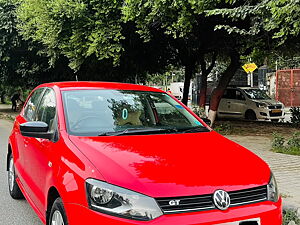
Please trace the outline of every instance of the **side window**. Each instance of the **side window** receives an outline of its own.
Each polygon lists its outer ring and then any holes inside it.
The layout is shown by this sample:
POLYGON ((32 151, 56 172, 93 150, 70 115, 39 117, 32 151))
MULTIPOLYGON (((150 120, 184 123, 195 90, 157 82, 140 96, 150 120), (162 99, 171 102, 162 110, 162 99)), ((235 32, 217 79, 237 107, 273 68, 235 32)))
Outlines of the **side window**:
POLYGON ((37 114, 36 120, 39 121, 41 121, 47 123, 49 127, 49 131, 53 130, 54 127, 53 124, 55 118, 56 112, 56 100, 54 91, 51 89, 47 89, 42 99, 38 109, 37 114))
POLYGON ((44 90, 44 88, 39 88, 41 89, 37 89, 31 96, 29 100, 28 100, 26 105, 24 109, 24 117, 25 117, 27 121, 33 121, 35 117, 35 116, 39 101, 44 90))
POLYGON ((178 112, 184 108, 180 105, 176 105, 176 107, 174 107, 168 102, 163 99, 153 96, 151 96, 151 99, 154 105, 157 112, 158 121, 160 125, 164 126, 165 125, 170 125, 174 124, 174 126, 179 125, 183 127, 191 126, 191 122, 183 115, 185 114, 178 112))
POLYGON ((236 99, 239 100, 245 100, 245 97, 241 91, 237 90, 236 93, 236 99))
POLYGON ((236 90, 234 89, 227 89, 224 94, 223 97, 223 98, 230 99, 236 99, 236 90))

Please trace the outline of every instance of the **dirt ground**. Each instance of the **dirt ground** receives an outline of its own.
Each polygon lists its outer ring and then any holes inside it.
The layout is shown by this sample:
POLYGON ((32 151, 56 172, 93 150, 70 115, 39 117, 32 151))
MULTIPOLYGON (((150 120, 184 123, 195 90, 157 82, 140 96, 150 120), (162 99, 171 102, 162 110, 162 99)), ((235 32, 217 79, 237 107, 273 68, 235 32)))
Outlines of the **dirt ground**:
POLYGON ((231 120, 219 120, 221 121, 216 121, 216 122, 213 128, 218 132, 224 135, 230 135, 253 136, 262 136, 271 137, 274 132, 283 136, 291 136, 294 132, 298 132, 300 131, 300 127, 296 127, 294 126, 290 123, 276 123, 265 121, 251 121, 231 120))

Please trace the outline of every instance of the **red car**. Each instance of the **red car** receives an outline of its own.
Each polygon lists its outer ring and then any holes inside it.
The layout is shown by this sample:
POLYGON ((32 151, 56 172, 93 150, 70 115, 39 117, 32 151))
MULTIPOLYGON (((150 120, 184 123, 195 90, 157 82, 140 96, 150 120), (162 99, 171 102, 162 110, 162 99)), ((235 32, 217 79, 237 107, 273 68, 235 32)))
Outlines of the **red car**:
POLYGON ((95 82, 61 82, 41 85, 32 92, 16 120, 10 137, 7 156, 9 188, 10 195, 15 199, 25 197, 45 225, 84 225, 88 224, 111 225, 147 225, 206 225, 210 224, 237 225, 281 225, 282 219, 281 199, 278 193, 276 182, 267 164, 253 153, 213 131, 199 118, 185 106, 163 91, 148 87, 130 84, 95 82))

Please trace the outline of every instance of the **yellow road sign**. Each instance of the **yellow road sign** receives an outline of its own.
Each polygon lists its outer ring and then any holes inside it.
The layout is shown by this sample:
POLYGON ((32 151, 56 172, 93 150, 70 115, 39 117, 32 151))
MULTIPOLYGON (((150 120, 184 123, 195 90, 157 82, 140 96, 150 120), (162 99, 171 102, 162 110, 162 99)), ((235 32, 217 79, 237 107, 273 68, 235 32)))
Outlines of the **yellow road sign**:
POLYGON ((250 64, 246 64, 241 67, 245 70, 246 73, 251 73, 257 69, 258 68, 256 64, 254 63, 248 63, 250 64))

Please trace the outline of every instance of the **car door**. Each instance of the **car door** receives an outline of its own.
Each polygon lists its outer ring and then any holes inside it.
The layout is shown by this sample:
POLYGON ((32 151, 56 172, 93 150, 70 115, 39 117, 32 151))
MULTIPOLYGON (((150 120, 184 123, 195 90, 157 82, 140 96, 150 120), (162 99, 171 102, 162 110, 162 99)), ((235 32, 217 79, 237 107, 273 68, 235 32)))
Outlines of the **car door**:
MULTIPOLYGON (((46 193, 46 179, 51 175, 51 171, 53 154, 53 150, 55 147, 56 140, 52 140, 37 138, 33 138, 27 137, 27 143, 26 154, 24 154, 24 160, 26 171, 28 175, 27 183, 28 187, 27 193, 28 193, 31 199, 37 208, 41 213, 45 212, 46 206, 45 207, 46 193)), ((49 132, 57 132, 56 102, 55 93, 51 88, 47 88, 44 93, 37 110, 35 118, 35 121, 41 121, 47 123, 49 127, 49 132)))
POLYGON ((28 185, 27 185, 29 177, 28 170, 26 169, 27 165, 27 164, 24 160, 25 156, 26 157, 29 140, 28 138, 21 135, 20 130, 20 124, 27 122, 33 121, 35 118, 36 113, 38 105, 41 99, 42 95, 44 91, 44 88, 39 88, 32 93, 27 102, 24 108, 23 113, 16 118, 15 127, 14 125, 15 142, 13 147, 15 152, 14 155, 15 165, 18 175, 18 177, 22 185, 25 188, 26 194, 28 190, 28 185))
POLYGON ((221 117, 230 117, 234 114, 232 110, 231 105, 236 98, 236 90, 234 89, 226 89, 222 98, 219 104, 218 111, 218 116, 221 117))
POLYGON ((236 92, 232 94, 232 98, 229 102, 228 105, 232 116, 236 117, 237 118, 242 118, 244 115, 246 107, 246 99, 244 95, 241 91, 236 89, 234 91, 236 92))

